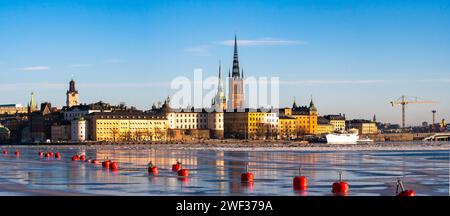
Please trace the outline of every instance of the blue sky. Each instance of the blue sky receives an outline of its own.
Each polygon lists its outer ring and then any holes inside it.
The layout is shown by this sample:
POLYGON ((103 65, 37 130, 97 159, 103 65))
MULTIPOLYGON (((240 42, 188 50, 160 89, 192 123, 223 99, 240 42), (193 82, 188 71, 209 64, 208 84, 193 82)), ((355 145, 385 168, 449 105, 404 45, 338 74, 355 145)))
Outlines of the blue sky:
POLYGON ((0 8, 0 103, 27 103, 31 91, 35 92, 37 101, 50 101, 56 106, 64 105, 67 83, 73 74, 77 82, 81 102, 88 103, 101 100, 113 103, 123 102, 144 109, 171 93, 168 83, 176 76, 191 77, 195 68, 203 68, 205 75, 216 75, 219 59, 225 71, 232 65, 233 47, 225 42, 233 39, 236 32, 241 43, 239 50, 240 62, 247 76, 280 76, 281 105, 290 105, 294 96, 301 105, 307 103, 312 94, 320 114, 343 113, 352 118, 371 118, 375 113, 378 120, 400 123, 400 107, 392 108, 388 102, 404 94, 439 101, 437 105, 411 105, 408 109, 408 124, 418 124, 424 121, 431 122, 431 109, 439 110, 436 117, 450 119, 450 1, 394 1, 362 0, 350 1, 326 0, 304 1, 97 1, 43 1, 1 0, 0 8))

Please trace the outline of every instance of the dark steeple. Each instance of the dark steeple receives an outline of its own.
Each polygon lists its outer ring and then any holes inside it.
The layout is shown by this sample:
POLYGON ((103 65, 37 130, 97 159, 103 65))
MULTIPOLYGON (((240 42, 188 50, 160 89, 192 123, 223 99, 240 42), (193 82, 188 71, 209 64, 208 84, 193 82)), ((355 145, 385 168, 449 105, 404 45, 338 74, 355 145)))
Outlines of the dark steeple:
POLYGON ((69 88, 69 92, 76 92, 75 85, 75 83, 73 79, 70 81, 69 88))
POLYGON ((232 73, 232 77, 240 77, 239 62, 238 58, 237 43, 237 37, 235 34, 234 49, 234 53, 233 64, 232 73))

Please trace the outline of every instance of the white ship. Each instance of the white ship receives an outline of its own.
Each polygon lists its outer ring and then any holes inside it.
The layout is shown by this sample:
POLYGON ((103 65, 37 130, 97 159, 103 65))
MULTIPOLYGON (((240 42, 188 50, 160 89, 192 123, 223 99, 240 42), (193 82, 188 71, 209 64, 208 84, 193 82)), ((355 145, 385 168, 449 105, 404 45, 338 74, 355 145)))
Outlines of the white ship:
POLYGON ((349 132, 341 131, 343 132, 339 132, 331 133, 326 135, 326 139, 328 144, 356 144, 358 139, 359 139, 359 135, 357 133, 353 132, 349 132))

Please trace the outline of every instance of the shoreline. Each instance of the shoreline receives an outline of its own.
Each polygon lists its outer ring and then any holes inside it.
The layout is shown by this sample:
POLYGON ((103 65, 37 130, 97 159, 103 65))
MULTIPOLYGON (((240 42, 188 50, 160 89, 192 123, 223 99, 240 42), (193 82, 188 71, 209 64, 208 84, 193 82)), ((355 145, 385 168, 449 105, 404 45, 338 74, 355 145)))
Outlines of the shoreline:
POLYGON ((0 145, 0 148, 11 147, 33 147, 41 148, 45 147, 50 148, 64 148, 68 147, 91 148, 104 148, 125 149, 129 148, 138 149, 173 150, 213 151, 251 151, 255 152, 260 151, 303 151, 307 152, 322 151, 396 151, 443 150, 450 151, 450 142, 417 142, 413 143, 391 142, 378 142, 367 144, 335 144, 317 143, 307 144, 285 143, 263 143, 259 142, 257 143, 206 143, 184 144, 90 144, 86 143, 81 145, 79 144, 69 144, 49 145, 45 144, 23 145, 0 145))

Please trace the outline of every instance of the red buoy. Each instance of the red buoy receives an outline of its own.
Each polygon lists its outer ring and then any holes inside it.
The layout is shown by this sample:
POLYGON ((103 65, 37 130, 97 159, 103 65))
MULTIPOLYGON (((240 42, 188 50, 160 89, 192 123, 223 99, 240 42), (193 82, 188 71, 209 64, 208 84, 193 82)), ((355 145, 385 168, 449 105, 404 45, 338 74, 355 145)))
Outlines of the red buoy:
POLYGON ((91 163, 95 164, 99 164, 98 160, 96 159, 95 159, 91 161, 93 162, 91 163))
POLYGON ((48 152, 50 157, 53 157, 54 153, 50 151, 51 152, 48 152))
POLYGON ((3 150, 3 154, 6 155, 8 154, 8 151, 7 150, 3 150))
POLYGON ((109 169, 110 165, 110 161, 103 161, 102 164, 103 167, 109 169))
POLYGON ((189 176, 189 170, 187 169, 181 169, 179 170, 178 170, 177 174, 179 175, 177 176, 181 176, 185 177, 189 176))
POLYGON ((342 193, 344 194, 348 192, 349 190, 349 186, 347 182, 342 181, 342 172, 339 172, 339 181, 333 183, 332 188, 332 192, 335 193, 342 193))
POLYGON ((14 153, 16 157, 19 157, 20 156, 20 152, 19 151, 15 151, 14 153))
POLYGON ((72 161, 76 161, 79 160, 79 155, 75 155, 72 157, 72 161))
POLYGON ((84 155, 82 155, 78 158, 82 161, 85 161, 86 160, 86 156, 84 155))
POLYGON ((294 190, 307 190, 308 182, 308 180, 306 176, 302 176, 301 173, 301 169, 303 168, 299 168, 299 176, 294 177, 293 182, 293 186, 294 190))
POLYGON ((50 153, 48 151, 45 155, 46 158, 50 158, 50 153))
POLYGON ((111 162, 110 165, 110 169, 116 171, 114 170, 118 170, 118 163, 116 162, 111 162))
POLYGON ((241 181, 244 182, 252 182, 254 181, 254 177, 253 173, 249 172, 248 171, 248 165, 247 163, 246 168, 247 172, 241 174, 241 181))
POLYGON ((43 157, 43 152, 39 151, 38 153, 39 157, 43 157))
POLYGON ((241 176, 241 181, 244 182, 252 182, 254 181, 254 177, 253 173, 249 172, 245 173, 242 173, 241 176))
POLYGON ((179 171, 181 168, 181 162, 177 161, 177 163, 172 165, 172 171, 175 172, 179 171))
POLYGON ((414 190, 405 190, 405 189, 401 180, 399 178, 397 181, 397 187, 396 192, 397 196, 416 196, 416 194, 414 190), (401 188, 401 192, 399 193, 398 194, 399 187, 401 188))
POLYGON ((154 166, 153 167, 149 167, 148 169, 148 173, 151 173, 155 175, 158 174, 158 167, 154 166))
POLYGON ((55 158, 57 159, 61 159, 61 155, 58 151, 56 154, 55 152, 55 158))
POLYGON ((148 173, 151 173, 155 175, 158 174, 158 169, 150 160, 148 167, 148 173))

